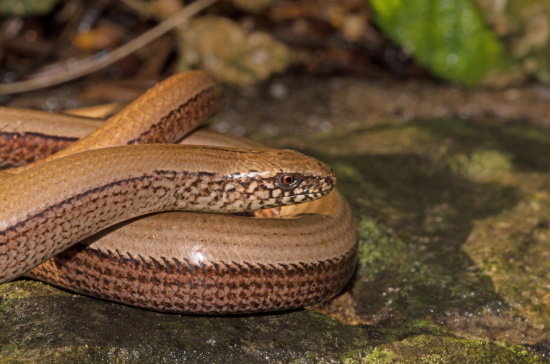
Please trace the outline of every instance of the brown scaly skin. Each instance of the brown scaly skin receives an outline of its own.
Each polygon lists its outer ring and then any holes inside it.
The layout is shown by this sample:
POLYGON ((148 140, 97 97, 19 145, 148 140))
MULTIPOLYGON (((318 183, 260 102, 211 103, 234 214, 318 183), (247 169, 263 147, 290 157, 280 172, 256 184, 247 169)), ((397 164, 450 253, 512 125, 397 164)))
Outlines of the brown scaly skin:
POLYGON ((357 251, 357 231, 348 205, 335 190, 328 195, 313 202, 281 208, 284 219, 266 219, 227 215, 196 213, 166 213, 153 215, 114 226, 85 240, 34 269, 28 275, 84 294, 154 310, 195 313, 242 313, 296 308, 326 300, 337 294, 348 281, 354 269, 357 251))
POLYGON ((51 161, 17 174, 3 182, 0 193, 0 232, 0 283, 13 279, 86 237, 109 226, 136 216, 171 210, 217 212, 247 212, 261 209, 305 202, 324 196, 334 187, 335 178, 330 168, 314 159, 289 150, 261 149, 228 149, 212 147, 157 144, 107 148, 79 153, 51 161), (279 178, 290 175, 295 176, 296 184, 285 186, 279 178), (94 170, 89 170, 88 166, 94 166, 94 170))
POLYGON ((46 157, 59 151, 73 143, 78 139, 63 137, 51 137, 47 135, 28 133, 22 135, 18 133, 11 133, 5 132, 0 134, 0 156, 4 155, 5 157, 0 159, 0 169, 11 168, 25 165, 46 157))
POLYGON ((220 94, 214 82, 202 72, 196 71, 188 71, 173 76, 148 91, 120 112, 112 117, 99 128, 66 148, 46 158, 25 166, 14 168, 9 172, 16 173, 47 161, 89 150, 122 145, 146 143, 173 143, 180 139, 219 110, 221 103, 220 94))
POLYGON ((187 259, 157 259, 127 256, 111 251, 106 253, 99 249, 88 248, 84 245, 78 245, 63 252, 31 272, 30 276, 84 294, 148 309, 160 311, 212 314, 247 313, 253 312, 283 310, 302 307, 323 301, 336 295, 348 281, 355 265, 356 247, 340 256, 316 262, 301 262, 297 264, 211 261, 197 263, 187 259))
MULTIPOLYGON (((355 267, 357 232, 349 207, 336 190, 318 201, 277 209, 274 215, 282 218, 260 218, 202 213, 166 213, 149 216, 114 226, 89 238, 33 269, 27 275, 85 294, 145 308, 162 311, 204 313, 240 313, 288 309, 323 301, 335 295, 347 282, 355 267)), ((244 139, 199 130, 186 139, 188 143, 236 147, 259 146, 244 139)), ((33 124, 25 133, 38 133, 56 138, 73 135, 59 126, 47 131, 33 124)), ((91 121, 64 116, 78 135, 78 125, 83 124, 79 137, 89 132, 91 121)), ((41 119, 41 113, 17 110, 11 112, 31 114, 34 119, 41 119)), ((0 126, 0 139, 3 131, 14 132, 9 123, 0 126)))

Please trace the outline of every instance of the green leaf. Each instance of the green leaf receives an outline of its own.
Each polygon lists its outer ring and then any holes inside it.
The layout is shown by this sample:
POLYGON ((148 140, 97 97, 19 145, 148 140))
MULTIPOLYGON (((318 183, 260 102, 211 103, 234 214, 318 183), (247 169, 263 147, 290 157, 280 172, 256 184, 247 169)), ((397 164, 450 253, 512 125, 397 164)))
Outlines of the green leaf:
POLYGON ((370 3, 374 14, 374 18, 380 28, 402 46, 406 51, 410 52, 416 61, 437 76, 448 80, 457 81, 466 85, 473 85, 478 83, 495 72, 510 71, 515 66, 495 36, 486 26, 477 8, 468 0, 371 0, 370 3))

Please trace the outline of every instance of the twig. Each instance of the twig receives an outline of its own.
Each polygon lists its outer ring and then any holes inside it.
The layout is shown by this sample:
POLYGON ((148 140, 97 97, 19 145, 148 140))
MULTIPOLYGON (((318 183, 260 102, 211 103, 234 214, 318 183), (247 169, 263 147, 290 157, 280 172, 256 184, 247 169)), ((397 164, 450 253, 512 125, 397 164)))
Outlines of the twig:
POLYGON ((115 62, 137 50, 174 28, 176 26, 187 20, 202 10, 216 2, 218 0, 199 0, 182 9, 153 28, 129 42, 110 52, 106 53, 101 52, 95 55, 85 59, 72 62, 68 65, 69 69, 61 73, 53 75, 49 74, 47 76, 38 74, 31 79, 19 82, 0 84, 0 94, 11 94, 24 92, 52 86, 87 75, 103 68, 115 62))

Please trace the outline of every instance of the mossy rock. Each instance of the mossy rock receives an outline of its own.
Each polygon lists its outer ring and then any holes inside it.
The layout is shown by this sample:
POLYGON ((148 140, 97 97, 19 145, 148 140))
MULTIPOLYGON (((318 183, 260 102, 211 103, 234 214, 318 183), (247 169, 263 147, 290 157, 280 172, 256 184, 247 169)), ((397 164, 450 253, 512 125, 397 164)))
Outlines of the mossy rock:
POLYGON ((423 363, 460 361, 475 358, 485 363, 542 363, 536 354, 523 347, 477 340, 458 339, 430 325, 419 325, 396 330, 382 330, 366 325, 347 325, 333 320, 326 316, 307 310, 271 314, 228 317, 206 317, 156 313, 76 295, 58 290, 37 282, 20 280, 2 286, 0 320, 0 362, 19 363, 62 363, 69 362, 90 363, 105 362, 138 363, 179 362, 238 363, 281 362, 309 363, 321 361, 355 363, 368 362, 379 363, 406 362, 423 363))
POLYGON ((273 144, 300 149, 330 163, 339 175, 339 187, 352 205, 360 230, 360 257, 358 269, 344 296, 352 297, 339 307, 348 314, 338 316, 349 324, 337 321, 329 315, 306 310, 268 314, 228 317, 209 317, 156 313, 73 294, 41 283, 22 279, 0 286, 0 362, 177 362, 318 362, 427 363, 460 362, 507 363, 543 363, 549 336, 549 264, 550 238, 547 222, 550 218, 550 136, 548 132, 522 127, 504 127, 447 120, 421 120, 407 124, 388 122, 333 132, 311 138, 305 143, 303 137, 288 137, 269 141, 273 144))

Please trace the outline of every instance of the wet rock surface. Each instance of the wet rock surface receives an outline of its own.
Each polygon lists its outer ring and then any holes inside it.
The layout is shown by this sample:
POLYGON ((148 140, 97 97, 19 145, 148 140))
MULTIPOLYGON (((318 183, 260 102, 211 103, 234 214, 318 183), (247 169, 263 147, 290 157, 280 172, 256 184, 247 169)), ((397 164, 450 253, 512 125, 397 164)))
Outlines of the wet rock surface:
MULTIPOLYGON (((338 189, 349 199, 360 228, 360 256, 357 271, 344 293, 327 304, 298 311, 234 317, 208 317, 156 313, 81 296, 37 282, 22 279, 0 286, 0 360, 26 362, 186 362, 400 362, 545 363, 550 355, 550 159, 550 133, 540 128, 502 124, 516 118, 496 118, 490 113, 475 113, 476 120, 460 121, 454 111, 466 108, 501 110, 493 103, 463 91, 441 86, 419 88, 403 85, 407 92, 392 94, 388 84, 377 87, 360 80, 335 80, 284 81, 284 87, 269 85, 257 96, 247 96, 245 91, 229 93, 228 110, 211 125, 216 129, 248 134, 273 146, 297 149, 329 163, 339 175, 338 189), (440 115, 417 112, 423 103, 450 110, 440 115), (445 99, 443 95, 457 93, 468 96, 445 99), (307 97, 293 92, 306 89, 307 97), (418 95, 434 95, 429 100, 418 95)), ((526 117, 535 122, 538 111, 532 105, 526 117)), ((522 105, 509 108, 511 115, 521 115, 522 105)), ((517 90, 518 99, 527 98, 530 91, 517 90)), ((488 99, 499 100, 498 94, 486 92, 488 99)))
POLYGON ((420 119, 432 118, 470 120, 507 124, 530 125, 546 129, 550 124, 550 88, 538 85, 529 85, 504 89, 471 89, 451 86, 428 80, 413 79, 401 81, 381 78, 368 79, 364 78, 334 77, 326 79, 304 76, 288 76, 276 78, 260 86, 227 90, 227 108, 212 127, 220 131, 243 135, 260 134, 272 137, 291 135, 303 135, 308 136, 337 129, 368 125, 390 120, 404 122, 420 119))
POLYGON ((336 321, 327 316, 306 310, 249 316, 221 317, 208 317, 162 314, 101 301, 60 291, 37 282, 18 281, 4 285, 1 290, 2 300, 0 319, 3 329, 0 335, 1 350, 0 359, 10 362, 76 362, 86 363, 109 362, 134 362, 147 363, 170 362, 216 362, 223 363, 260 362, 357 362, 373 360, 377 362, 427 362, 432 358, 458 362, 509 363, 537 363, 542 361, 529 349, 502 343, 457 338, 428 325, 395 329, 386 329, 365 325, 348 325, 336 321))

